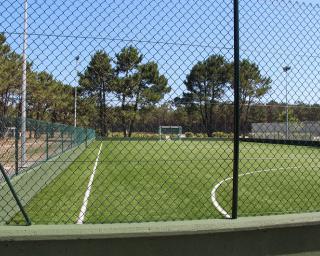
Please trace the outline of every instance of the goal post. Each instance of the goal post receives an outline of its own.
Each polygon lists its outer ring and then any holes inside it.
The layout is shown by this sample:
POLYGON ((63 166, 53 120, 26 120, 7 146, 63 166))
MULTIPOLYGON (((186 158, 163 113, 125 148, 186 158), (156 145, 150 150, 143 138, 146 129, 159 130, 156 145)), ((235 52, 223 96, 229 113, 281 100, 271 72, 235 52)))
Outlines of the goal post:
POLYGON ((159 126, 159 139, 162 140, 180 140, 182 136, 182 127, 180 126, 159 126))

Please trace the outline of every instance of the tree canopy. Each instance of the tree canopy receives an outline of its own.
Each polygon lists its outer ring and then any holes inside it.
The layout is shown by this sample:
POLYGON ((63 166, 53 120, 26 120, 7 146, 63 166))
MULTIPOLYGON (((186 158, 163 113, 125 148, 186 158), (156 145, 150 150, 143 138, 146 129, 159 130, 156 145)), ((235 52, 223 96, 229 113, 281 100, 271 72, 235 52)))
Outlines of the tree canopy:
MULTIPOLYGON (((206 59, 195 64, 186 78, 185 83, 187 92, 183 93, 183 96, 175 99, 176 106, 183 105, 190 110, 197 111, 200 113, 203 126, 208 136, 211 136, 219 113, 215 110, 217 103, 230 102, 227 92, 233 89, 233 63, 229 63, 222 55, 212 55, 206 59)), ((263 77, 261 74, 258 66, 246 59, 241 61, 240 66, 240 82, 241 114, 242 112, 244 126, 246 126, 246 122, 249 114, 250 106, 253 102, 266 94, 270 88, 271 78, 263 77)), ((228 94, 232 96, 232 92, 228 94)))
MULTIPOLYGON (((100 50, 93 53, 87 66, 82 72, 78 73, 79 87, 75 87, 57 80, 53 75, 46 71, 35 70, 31 62, 27 63, 27 93, 28 117, 40 120, 72 124, 74 116, 74 103, 75 89, 78 89, 78 125, 95 128, 101 136, 108 136, 109 131, 121 132, 123 137, 131 137, 134 131, 149 131, 156 132, 159 125, 182 125, 185 131, 191 131, 195 133, 206 133, 206 136, 212 136, 215 131, 233 131, 233 62, 227 61, 224 56, 215 54, 195 63, 188 72, 182 85, 184 92, 173 100, 167 95, 172 89, 167 78, 155 60, 148 60, 136 47, 128 45, 112 56, 104 50, 100 50)), ((241 129, 244 133, 250 132, 250 123, 255 122, 285 122, 285 103, 276 101, 264 102, 271 88, 271 79, 263 73, 257 64, 247 59, 242 59, 240 65, 240 95, 241 129)), ((4 34, 0 34, 0 110, 2 116, 20 115, 21 101, 22 57, 14 51, 6 41, 4 34)), ((320 120, 319 105, 297 102, 294 106, 290 106, 289 113, 289 121, 293 123, 320 120)))
POLYGON ((184 83, 187 90, 181 98, 176 98, 175 100, 177 104, 181 104, 194 109, 197 108, 201 115, 202 123, 208 136, 211 136, 214 129, 214 106, 224 95, 227 88, 228 80, 228 75, 229 65, 222 55, 213 55, 203 61, 199 61, 196 65, 193 66, 184 83))
POLYGON ((101 135, 107 135, 106 106, 107 94, 112 90, 112 86, 114 75, 114 71, 111 64, 111 59, 106 52, 102 51, 97 51, 92 57, 88 65, 83 74, 80 74, 79 82, 81 94, 84 99, 89 98, 93 98, 97 105, 99 110, 98 128, 101 135))

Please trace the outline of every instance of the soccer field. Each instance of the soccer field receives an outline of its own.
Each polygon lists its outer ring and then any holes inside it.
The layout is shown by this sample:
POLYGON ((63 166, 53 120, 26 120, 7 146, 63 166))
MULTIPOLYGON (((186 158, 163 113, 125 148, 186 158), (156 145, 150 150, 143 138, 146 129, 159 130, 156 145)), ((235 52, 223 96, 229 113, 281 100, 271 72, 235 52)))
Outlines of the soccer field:
MULTIPOLYGON (((27 204, 26 209, 33 223, 110 223, 220 218, 228 217, 231 213, 232 197, 233 142, 229 141, 192 140, 172 141, 106 141, 94 142, 53 181, 44 188, 27 204)), ((320 186, 319 148, 297 146, 249 143, 242 142, 240 146, 239 201, 239 212, 241 216, 320 210, 320 191, 316 188, 320 186)), ((12 223, 23 221, 19 214, 13 218, 12 223)))

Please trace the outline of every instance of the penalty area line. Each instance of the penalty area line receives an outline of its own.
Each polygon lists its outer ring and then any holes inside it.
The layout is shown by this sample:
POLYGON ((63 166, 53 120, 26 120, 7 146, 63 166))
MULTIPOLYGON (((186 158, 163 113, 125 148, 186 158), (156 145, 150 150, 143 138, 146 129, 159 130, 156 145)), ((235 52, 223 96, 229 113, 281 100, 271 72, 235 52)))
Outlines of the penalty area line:
POLYGON ((102 142, 101 142, 98 154, 94 165, 93 170, 88 183, 86 192, 85 193, 82 206, 77 220, 77 224, 83 224, 87 208, 87 206, 89 198, 91 191, 92 186, 98 163, 101 152, 102 146, 102 142))
MULTIPOLYGON (((227 212, 219 203, 217 199, 217 194, 216 196, 217 191, 219 188, 223 183, 233 179, 233 177, 229 177, 225 179, 224 179, 218 183, 214 186, 211 192, 211 200, 215 208, 226 218, 230 219, 231 217, 227 212)), ((253 175, 259 173, 265 172, 269 172, 283 170, 288 170, 297 169, 301 167, 290 167, 288 168, 278 168, 268 169, 256 171, 249 172, 238 175, 238 178, 241 177, 249 175, 253 175)))

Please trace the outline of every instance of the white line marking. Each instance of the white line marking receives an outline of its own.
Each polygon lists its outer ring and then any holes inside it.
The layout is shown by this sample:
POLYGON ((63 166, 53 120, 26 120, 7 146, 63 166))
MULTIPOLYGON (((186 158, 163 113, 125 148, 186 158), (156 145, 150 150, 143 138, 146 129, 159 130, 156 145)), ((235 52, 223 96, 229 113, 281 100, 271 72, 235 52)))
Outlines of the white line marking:
POLYGON ((92 173, 90 177, 86 192, 85 193, 84 199, 83 202, 79 215, 77 222, 77 224, 83 224, 83 223, 85 216, 87 208, 88 201, 90 194, 94 178, 96 171, 102 147, 102 142, 101 142, 99 150, 94 166, 92 173))
MULTIPOLYGON (((211 199, 214 206, 225 218, 231 218, 231 216, 226 212, 228 211, 224 210, 217 200, 216 192, 221 185, 221 184, 225 182, 233 179, 233 177, 229 177, 221 181, 217 184, 214 187, 211 192, 211 199)), ((294 169, 301 168, 299 167, 291 167, 289 168, 277 168, 261 170, 257 171, 249 172, 242 174, 238 175, 238 177, 240 177, 254 174, 258 173, 275 171, 287 169, 289 170, 294 169)))

